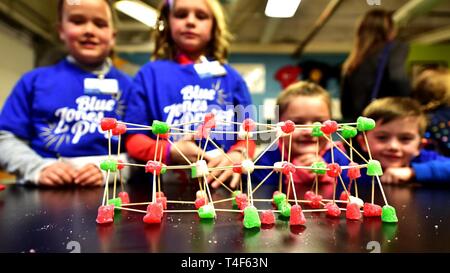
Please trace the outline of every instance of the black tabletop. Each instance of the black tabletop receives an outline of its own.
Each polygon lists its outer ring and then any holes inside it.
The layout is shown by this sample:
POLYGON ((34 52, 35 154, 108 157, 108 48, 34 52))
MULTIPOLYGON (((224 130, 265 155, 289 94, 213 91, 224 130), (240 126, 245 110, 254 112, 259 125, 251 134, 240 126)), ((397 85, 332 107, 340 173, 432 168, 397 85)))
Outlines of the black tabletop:
MULTIPOLYGON (((398 224, 384 223, 378 218, 363 218, 359 221, 347 220, 344 213, 337 219, 327 218, 324 213, 305 213, 307 221, 305 226, 291 227, 286 219, 278 219, 274 226, 248 230, 243 228, 241 214, 232 212, 218 212, 215 220, 200 220, 196 213, 165 213, 161 224, 149 225, 142 222, 143 214, 129 211, 115 212, 114 223, 107 225, 98 225, 95 221, 103 192, 103 188, 67 188, 59 189, 28 187, 13 185, 0 193, 0 252, 60 252, 64 253, 79 251, 83 253, 110 252, 150 252, 213 253, 218 252, 241 253, 284 253, 317 252, 321 253, 338 252, 361 252, 365 253, 373 251, 390 252, 450 252, 450 231, 449 227, 450 205, 450 187, 398 186, 386 186, 385 191, 390 204, 397 209, 398 224)), ((193 200, 197 189, 195 183, 181 182, 164 184, 164 191, 169 200, 193 200)), ((148 182, 125 185, 132 202, 144 202, 149 200, 151 189, 148 182)), ((264 187, 256 193, 256 198, 270 198, 274 188, 264 187)), ((222 188, 213 192, 213 200, 229 197, 229 192, 222 188)), ((169 209, 192 208, 185 205, 169 204, 169 209)), ((231 208, 230 201, 215 205, 216 207, 231 208)), ((257 205, 261 208, 268 208, 272 205, 268 203, 257 205)), ((360 186, 361 195, 368 192, 360 186)), ((145 211, 146 206, 134 207, 145 211)), ((382 200, 378 193, 376 197, 377 202, 382 200)))

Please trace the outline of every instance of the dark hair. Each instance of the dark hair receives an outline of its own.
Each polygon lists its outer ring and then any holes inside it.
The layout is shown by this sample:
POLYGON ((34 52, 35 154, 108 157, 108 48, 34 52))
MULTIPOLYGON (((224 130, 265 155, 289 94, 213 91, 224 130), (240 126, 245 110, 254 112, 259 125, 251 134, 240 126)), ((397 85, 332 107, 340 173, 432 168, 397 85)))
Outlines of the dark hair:
POLYGON ((373 119, 377 122, 384 124, 394 120, 409 117, 415 117, 419 119, 419 133, 422 137, 425 132, 427 124, 427 119, 425 114, 422 110, 419 102, 414 99, 407 97, 383 97, 385 98, 378 99, 369 104, 363 111, 363 116, 373 119))
MULTIPOLYGON (((57 14, 58 22, 60 23, 62 20, 63 16, 63 12, 64 2, 68 1, 66 0, 58 0, 57 10, 57 14)), ((116 19, 116 15, 115 11, 113 7, 112 0, 103 0, 107 3, 111 13, 113 25, 115 25, 116 19)))

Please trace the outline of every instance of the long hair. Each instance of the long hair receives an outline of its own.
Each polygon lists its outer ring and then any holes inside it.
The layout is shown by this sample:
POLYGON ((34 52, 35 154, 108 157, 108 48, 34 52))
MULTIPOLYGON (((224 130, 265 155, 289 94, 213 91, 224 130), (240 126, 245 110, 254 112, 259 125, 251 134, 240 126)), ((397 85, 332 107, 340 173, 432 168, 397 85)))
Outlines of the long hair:
MULTIPOLYGON (((232 37, 227 26, 224 13, 220 3, 216 0, 206 0, 206 2, 213 14, 213 27, 212 31, 213 33, 212 38, 208 45, 206 55, 207 57, 211 57, 223 64, 226 63, 228 55, 228 49, 230 45, 230 41, 232 37)), ((165 59, 174 60, 177 54, 176 47, 171 35, 169 20, 171 5, 170 1, 165 0, 159 10, 159 15, 157 28, 154 32, 153 38, 155 42, 155 47, 152 56, 152 60, 161 59, 165 59)), ((173 0, 174 3, 177 0, 173 0)))
POLYGON ((413 84, 413 88, 412 97, 418 100, 422 104, 422 109, 426 112, 432 111, 441 106, 450 106, 450 70, 446 68, 442 68, 440 69, 428 69, 421 72, 418 77, 414 80, 413 84))
POLYGON ((386 44, 389 40, 394 27, 392 16, 392 12, 381 9, 373 9, 366 13, 365 15, 359 23, 357 29, 355 36, 354 44, 349 56, 344 63, 342 69, 343 75, 349 74, 357 68, 367 56, 378 50, 386 44))

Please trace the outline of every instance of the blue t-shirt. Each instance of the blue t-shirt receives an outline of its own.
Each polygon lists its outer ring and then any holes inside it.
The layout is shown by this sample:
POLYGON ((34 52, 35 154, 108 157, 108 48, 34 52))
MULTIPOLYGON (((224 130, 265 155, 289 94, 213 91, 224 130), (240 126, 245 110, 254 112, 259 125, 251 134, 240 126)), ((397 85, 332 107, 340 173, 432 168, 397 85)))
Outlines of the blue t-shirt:
MULTIPOLYGON (((182 65, 174 61, 164 60, 158 60, 145 64, 137 74, 134 81, 133 90, 134 95, 130 102, 125 118, 126 122, 144 125, 151 125, 154 120, 164 121, 170 125, 184 124, 194 121, 203 121, 204 115, 210 112, 214 113, 217 120, 225 120, 229 122, 241 122, 244 118, 253 117, 253 112, 244 114, 243 108, 247 107, 251 108, 251 97, 243 78, 231 67, 225 64, 226 75, 200 78, 195 69, 193 64, 182 65), (236 115, 235 105, 239 110, 236 115)), ((236 142, 236 134, 226 134, 212 133, 211 136, 215 143, 226 151, 236 142)), ((231 124, 224 126, 216 126, 215 131, 238 131, 238 126, 231 124)), ((178 127, 187 130, 195 130, 199 124, 189 124, 178 127)), ((181 135, 175 135, 170 138, 176 140, 181 139, 181 135)), ((216 148, 209 142, 207 150, 216 148)), ((127 133, 141 133, 144 131, 130 131, 127 133)), ((154 138, 154 134, 146 133, 150 136, 154 138)))
MULTIPOLYGON (((83 70, 65 59, 54 65, 35 69, 27 73, 20 79, 7 99, 0 115, 0 130, 9 131, 19 138, 27 141, 33 150, 43 157, 49 158, 100 155, 108 154, 108 146, 107 133, 102 131, 100 125, 100 120, 104 117, 122 118, 130 95, 129 90, 132 83, 131 78, 113 67, 109 70, 104 79, 117 79, 120 93, 115 97, 104 94, 85 94, 84 89, 84 78, 98 78, 95 74, 83 70)), ((112 143, 113 151, 117 151, 118 138, 113 136, 112 143)))

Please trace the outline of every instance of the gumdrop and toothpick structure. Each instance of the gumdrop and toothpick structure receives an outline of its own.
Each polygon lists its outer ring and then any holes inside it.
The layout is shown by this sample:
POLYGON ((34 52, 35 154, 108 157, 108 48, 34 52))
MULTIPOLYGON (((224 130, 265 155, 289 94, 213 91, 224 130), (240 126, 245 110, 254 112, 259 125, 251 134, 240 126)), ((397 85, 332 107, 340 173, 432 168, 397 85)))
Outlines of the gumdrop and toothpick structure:
MULTIPOLYGON (((213 219, 217 217, 217 212, 236 212, 244 214, 243 223, 244 228, 258 228, 263 224, 275 224, 275 213, 289 218, 289 225, 306 225, 305 212, 325 212, 328 217, 340 217, 343 210, 347 219, 357 220, 363 217, 381 217, 382 222, 398 222, 395 208, 389 205, 380 180, 382 169, 379 161, 372 159, 365 131, 372 130, 375 126, 374 120, 360 116, 355 123, 338 123, 331 120, 305 125, 297 125, 289 120, 275 124, 262 124, 246 118, 242 123, 217 121, 214 114, 208 112, 202 120, 171 126, 164 122, 154 120, 151 126, 147 126, 122 122, 112 118, 104 118, 101 122, 101 128, 108 133, 109 158, 100 163, 100 168, 106 172, 106 181, 101 205, 98 209, 97 224, 113 223, 114 210, 126 210, 144 214, 143 221, 148 224, 156 224, 161 223, 164 213, 197 213, 201 219, 213 219), (331 164, 320 161, 314 163, 310 166, 295 165, 291 163, 291 149, 294 130, 310 130, 313 137, 323 137, 338 151, 348 158, 351 163, 347 166, 341 166, 334 162, 333 148, 331 152, 331 164), (119 138, 118 154, 120 154, 120 138, 125 133, 132 130, 151 131, 156 137, 156 147, 154 157, 145 164, 135 164, 111 159, 111 139, 113 135, 119 138), (213 133, 231 133, 246 141, 248 150, 248 142, 255 134, 268 133, 276 133, 276 137, 254 161, 244 152, 245 159, 241 162, 234 162, 214 141, 209 135, 213 133), (197 178, 199 187, 194 200, 168 200, 162 191, 161 176, 170 170, 190 170, 193 178, 197 178), (130 166, 144 167, 146 172, 153 173, 151 201, 138 203, 130 203, 128 194, 124 191, 120 170, 130 166), (234 191, 216 177, 214 177, 230 194, 229 198, 213 200, 206 176, 219 169, 224 170, 231 169, 234 173, 246 175, 247 181, 245 189, 240 179, 239 190, 234 191), (177 135, 193 136, 197 139, 205 139, 205 143, 195 162, 191 162, 177 147, 169 137, 177 135), (299 169, 308 170, 315 174, 315 181, 311 190, 306 192, 303 199, 298 198, 294 184, 293 174, 299 169), (162 161, 163 146, 159 144, 161 139, 167 140, 186 161, 186 165, 167 166, 162 161), (209 168, 204 158, 208 142, 216 147, 233 165, 209 168), (367 175, 372 177, 371 202, 365 202, 358 197, 357 180, 361 175, 359 170, 363 168, 367 168, 367 175), (272 199, 254 199, 254 193, 275 173, 279 173, 279 189, 273 193, 272 199), (288 161, 277 162, 272 166, 257 165, 258 161, 272 146, 282 139, 282 158, 288 161), (318 183, 318 175, 327 175, 334 178, 333 199, 325 199, 319 194, 318 183), (352 145, 352 139, 361 132, 368 148, 369 159, 364 158, 352 145), (251 174, 256 169, 267 169, 271 172, 253 188, 251 174), (332 141, 333 133, 350 147, 349 156, 332 141), (374 203, 375 181, 377 182, 385 205, 382 207, 374 203), (219 125, 238 125, 240 129, 236 132, 221 132, 214 129, 219 125), (272 202, 277 209, 259 210, 255 204, 259 202, 272 202), (177 203, 191 207, 188 209, 167 209, 167 203, 177 203), (234 206, 229 209, 215 208, 214 204, 231 201, 234 206), (344 189, 340 198, 336 201, 336 187, 340 182, 344 189), (345 168, 350 182, 347 189, 341 175, 345 168), (108 180, 114 174, 112 198, 110 197, 108 180), (353 154, 359 155, 365 164, 353 163, 353 154), (196 131, 179 128, 186 125, 196 126, 196 131), (284 174, 287 178, 287 185, 284 193, 282 178, 284 174), (147 205, 147 210, 140 210, 132 207, 147 205), (354 184, 355 196, 350 195, 350 186, 354 184), (288 147, 286 156, 284 155, 286 138, 288 147), (116 196, 117 186, 120 182, 121 190, 116 196), (309 209, 303 209, 301 204, 309 206, 309 209), (339 203, 347 207, 338 207, 339 203), (292 193, 293 199, 289 199, 292 193)), ((320 145, 317 141, 317 154, 320 145)))

